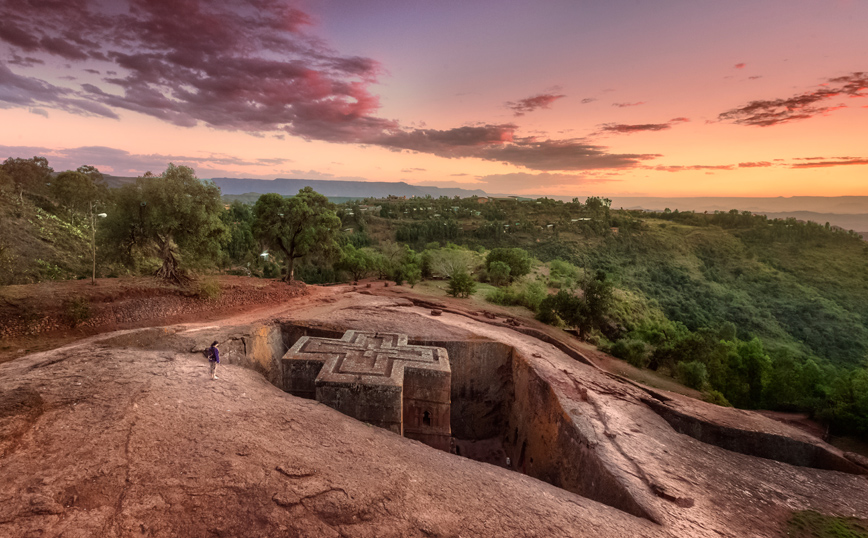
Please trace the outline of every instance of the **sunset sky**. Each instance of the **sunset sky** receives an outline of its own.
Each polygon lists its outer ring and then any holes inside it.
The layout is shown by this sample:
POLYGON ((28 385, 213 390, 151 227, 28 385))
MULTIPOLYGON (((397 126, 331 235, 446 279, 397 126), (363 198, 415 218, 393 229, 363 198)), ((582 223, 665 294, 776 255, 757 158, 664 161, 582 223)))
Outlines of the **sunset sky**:
POLYGON ((634 196, 868 196, 868 2, 861 0, 704 1, 322 0, 193 1, 0 0, 0 158, 45 155, 56 171, 91 163, 105 173, 124 176, 163 171, 169 161, 194 167, 199 177, 351 179, 484 189, 489 193, 634 196))

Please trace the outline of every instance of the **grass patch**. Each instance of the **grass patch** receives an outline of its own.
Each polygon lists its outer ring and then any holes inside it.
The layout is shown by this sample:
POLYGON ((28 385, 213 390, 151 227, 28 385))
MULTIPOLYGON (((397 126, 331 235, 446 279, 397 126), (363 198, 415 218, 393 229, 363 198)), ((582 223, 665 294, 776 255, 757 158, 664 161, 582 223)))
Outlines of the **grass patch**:
POLYGON ((868 521, 860 519, 829 516, 823 515, 817 512, 808 510, 794 513, 787 525, 787 536, 795 538, 868 538, 868 521))
POLYGON ((211 301, 217 300, 221 294, 221 288, 219 283, 216 279, 210 278, 205 278, 197 284, 196 295, 201 299, 211 301))

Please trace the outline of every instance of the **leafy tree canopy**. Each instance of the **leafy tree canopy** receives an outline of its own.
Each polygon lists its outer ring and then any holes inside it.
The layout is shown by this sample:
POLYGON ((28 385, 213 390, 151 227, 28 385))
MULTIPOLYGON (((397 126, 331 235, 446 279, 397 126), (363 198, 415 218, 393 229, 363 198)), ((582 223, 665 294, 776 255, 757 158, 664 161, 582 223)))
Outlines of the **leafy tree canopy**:
POLYGON ((50 190, 51 196, 59 203, 70 210, 75 212, 84 213, 92 210, 95 204, 105 201, 108 197, 108 191, 101 173, 93 167, 86 167, 82 166, 76 171, 68 171, 62 172, 51 181, 50 190), (91 169, 89 174, 81 171, 91 169))
POLYGON ((150 255, 155 255, 163 262, 155 276, 182 284, 190 279, 179 270, 179 255, 186 254, 193 258, 216 255, 218 244, 225 237, 226 229, 219 216, 223 208, 218 187, 211 182, 199 180, 190 167, 170 165, 160 176, 138 178, 135 184, 127 185, 118 190, 105 227, 112 243, 124 247, 127 252, 138 250, 150 255))
POLYGON ((526 250, 519 248, 493 248, 486 257, 486 269, 491 270, 491 264, 495 262, 502 262, 509 266, 510 269, 509 276, 512 281, 531 272, 531 258, 526 250))
POLYGON ((342 223, 327 198, 310 187, 303 187, 296 196, 288 198, 272 193, 261 196, 254 207, 254 217, 253 232, 256 237, 272 248, 278 249, 285 255, 287 262, 285 280, 290 281, 294 279, 294 261, 316 250, 325 251, 336 251, 338 247, 335 239, 342 223))
POLYGON ((27 191, 37 193, 41 193, 45 191, 51 181, 51 175, 54 170, 50 167, 46 158, 37 156, 29 159, 17 158, 8 158, 0 165, 0 169, 12 179, 20 198, 23 196, 23 192, 27 191))

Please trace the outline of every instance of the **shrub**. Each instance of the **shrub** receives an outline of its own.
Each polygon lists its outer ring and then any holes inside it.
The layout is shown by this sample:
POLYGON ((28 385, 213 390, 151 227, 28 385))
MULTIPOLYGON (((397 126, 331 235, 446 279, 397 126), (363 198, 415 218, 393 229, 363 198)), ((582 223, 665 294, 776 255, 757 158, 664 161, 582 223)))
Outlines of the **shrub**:
POLYGON ((511 286, 503 288, 497 288, 488 293, 486 297, 486 301, 503 306, 523 306, 534 312, 540 311, 541 304, 545 299, 547 295, 545 286, 540 282, 533 280, 518 284, 514 284, 511 286))
POLYGON ((218 299, 221 293, 221 288, 219 283, 216 279, 208 278, 199 282, 196 291, 196 295, 201 299, 212 301, 218 299))
POLYGON ((413 288, 422 278, 422 272, 420 266, 415 263, 404 265, 403 272, 408 284, 413 288))
POLYGON ((269 261, 264 263, 263 270, 263 278, 279 278, 281 274, 281 267, 274 263, 269 261))
POLYGON ((559 259, 555 259, 550 262, 550 279, 549 283, 551 287, 559 289, 562 288, 574 288, 580 276, 580 271, 577 267, 570 263, 559 259))
POLYGON ((476 287, 476 283, 468 273, 462 271, 453 274, 448 283, 448 292, 451 296, 464 298, 468 297, 475 292, 476 287))
POLYGON ((691 361, 687 362, 681 362, 676 365, 676 376, 679 381, 689 387, 699 390, 704 389, 708 383, 708 372, 704 363, 697 361, 691 361))
POLYGON ((722 393, 716 390, 710 390, 703 393, 703 400, 709 403, 725 407, 732 407, 732 404, 724 397, 722 393))
POLYGON ((77 327, 84 323, 92 317, 89 300, 85 297, 74 297, 65 302, 65 312, 71 326, 73 327, 77 327))
POLYGON ((609 348, 607 352, 618 358, 625 360, 630 364, 639 368, 645 368, 649 365, 650 359, 649 347, 641 340, 630 338, 626 338, 615 341, 609 348))

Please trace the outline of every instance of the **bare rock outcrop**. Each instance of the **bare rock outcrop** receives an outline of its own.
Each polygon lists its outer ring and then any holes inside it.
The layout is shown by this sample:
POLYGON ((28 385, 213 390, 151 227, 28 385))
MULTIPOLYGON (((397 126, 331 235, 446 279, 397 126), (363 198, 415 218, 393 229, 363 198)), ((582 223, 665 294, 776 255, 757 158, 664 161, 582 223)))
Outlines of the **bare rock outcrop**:
POLYGON ((791 511, 809 509, 838 516, 863 517, 868 511, 868 478, 851 470, 742 450, 707 432, 753 433, 752 447, 778 443, 812 447, 861 468, 862 463, 803 433, 749 412, 726 409, 629 384, 576 359, 564 343, 543 341, 532 331, 444 310, 439 317, 407 301, 353 292, 295 305, 276 319, 251 319, 119 333, 0 364, 0 536, 450 536, 658 537, 780 536, 791 511), (448 348, 453 374, 453 433, 475 438, 463 447, 492 451, 499 459, 487 464, 438 450, 354 420, 316 402, 291 396, 275 386, 279 356, 303 334, 329 336, 347 329, 403 332, 414 342, 448 348), (206 359, 198 352, 214 338, 227 343, 218 381, 209 379, 206 359))

